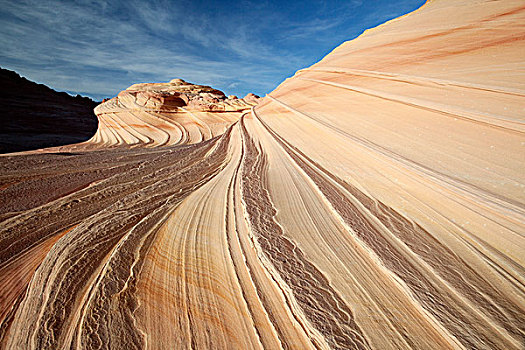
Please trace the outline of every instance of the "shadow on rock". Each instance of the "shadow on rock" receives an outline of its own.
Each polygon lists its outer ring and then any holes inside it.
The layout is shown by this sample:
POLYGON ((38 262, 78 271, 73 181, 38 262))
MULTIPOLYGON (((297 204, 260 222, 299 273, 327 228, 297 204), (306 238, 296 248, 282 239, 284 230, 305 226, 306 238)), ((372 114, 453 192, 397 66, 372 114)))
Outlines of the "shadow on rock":
POLYGON ((15 72, 0 68, 0 107, 2 112, 0 116, 0 153, 18 152, 81 142, 88 140, 95 134, 98 127, 98 120, 92 109, 98 104, 89 98, 78 95, 74 97, 64 92, 58 92, 44 85, 32 82, 20 76, 15 72))

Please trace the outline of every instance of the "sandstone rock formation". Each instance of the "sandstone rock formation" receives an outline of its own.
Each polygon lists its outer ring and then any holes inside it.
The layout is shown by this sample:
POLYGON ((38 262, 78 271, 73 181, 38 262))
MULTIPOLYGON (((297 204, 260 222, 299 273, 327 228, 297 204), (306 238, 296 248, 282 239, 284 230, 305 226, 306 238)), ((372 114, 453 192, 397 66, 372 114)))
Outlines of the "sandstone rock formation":
POLYGON ((243 99, 245 101, 252 104, 258 104, 260 101, 260 97, 252 93, 248 93, 243 99))
MULTIPOLYGON (((150 143, 130 143, 110 126, 101 124, 116 136, 112 141, 143 146, 106 149, 99 138, 96 152, 64 147, 61 151, 3 157, 0 178, 0 345, 4 349, 106 348, 281 349, 522 349, 525 342, 525 256, 524 81, 518 73, 524 69, 525 7, 521 1, 433 0, 413 13, 380 26, 337 48, 320 62, 290 78, 217 137, 195 144, 149 148, 150 143)), ((112 104, 102 105, 109 113, 164 113, 165 107, 190 109, 182 95, 152 93, 142 86, 128 90, 112 104)), ((143 127, 146 119, 128 117, 125 128, 143 127)), ((205 94, 211 104, 231 103, 205 94)))
POLYGON ((73 97, 64 92, 57 92, 43 85, 35 83, 21 77, 15 72, 0 68, 0 153, 14 152, 81 142, 90 139, 95 133, 97 129, 97 119, 92 110, 97 104, 89 98, 79 96, 73 97))
POLYGON ((99 118, 101 124, 96 134, 91 141, 80 147, 86 148, 105 146, 143 146, 150 147, 176 145, 200 142, 222 134, 230 125, 238 120, 242 114, 250 110, 258 101, 252 94, 245 99, 239 99, 234 96, 226 97, 223 92, 210 87, 192 84, 180 79, 174 79, 167 83, 154 83, 134 84, 127 89, 119 93, 117 97, 108 100, 95 108, 95 112, 99 118))

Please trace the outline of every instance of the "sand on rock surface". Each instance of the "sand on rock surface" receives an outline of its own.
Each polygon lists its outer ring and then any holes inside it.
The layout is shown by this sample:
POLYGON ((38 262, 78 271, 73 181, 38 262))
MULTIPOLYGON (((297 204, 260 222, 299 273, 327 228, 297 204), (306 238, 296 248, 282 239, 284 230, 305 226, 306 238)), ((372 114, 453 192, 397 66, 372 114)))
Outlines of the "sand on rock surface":
POLYGON ((100 130, 90 142, 55 151, 0 157, 0 348, 9 349, 263 349, 523 349, 525 342, 525 137, 524 132, 525 6, 522 1, 433 0, 412 13, 379 26, 342 45, 312 67, 299 71, 253 107, 204 88, 196 94, 181 92, 186 83, 177 79, 159 86, 137 84, 97 108, 100 130), (210 113, 225 117, 220 123, 210 113))

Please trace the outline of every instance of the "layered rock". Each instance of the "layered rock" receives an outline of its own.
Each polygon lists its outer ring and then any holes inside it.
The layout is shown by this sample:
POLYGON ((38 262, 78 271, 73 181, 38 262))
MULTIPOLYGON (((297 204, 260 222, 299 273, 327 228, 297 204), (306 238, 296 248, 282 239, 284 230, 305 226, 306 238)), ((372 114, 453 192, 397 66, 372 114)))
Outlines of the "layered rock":
MULTIPOLYGON (((304 349, 522 349, 525 342, 525 230, 523 100, 525 87, 519 73, 523 68, 525 6, 519 1, 459 1, 433 0, 415 12, 374 29, 342 45, 316 65, 295 74, 217 137, 197 144, 146 149, 124 147, 107 149, 100 142, 96 152, 85 152, 73 147, 54 153, 2 157, 0 185, 0 345, 7 349, 85 348, 304 349)), ((128 92, 123 106, 119 100, 103 106, 116 113, 165 114, 156 110, 181 101, 148 94, 152 91, 140 88, 142 99, 128 92)), ((106 131, 119 135, 115 126, 106 127, 106 131)))
MULTIPOLYGON (((312 67, 299 71, 266 97, 247 121, 266 160, 267 189, 277 213, 275 217, 285 232, 315 264, 351 308, 353 317, 366 341, 365 348, 422 348, 519 349, 524 345, 525 275, 525 152, 525 82, 519 72, 525 68, 525 7, 522 1, 437 1, 430 1, 417 11, 368 31, 355 40, 344 43, 312 67), (290 174, 296 165, 302 170, 290 174)), ((329 345, 345 349, 348 344, 335 336, 329 345)))
POLYGON ((150 83, 134 84, 127 89, 119 93, 117 97, 105 101, 94 109, 101 123, 97 133, 90 142, 81 147, 120 146, 140 146, 151 147, 193 143, 204 141, 221 134, 244 113, 257 104, 258 100, 252 93, 247 99, 239 99, 234 96, 226 97, 223 92, 210 87, 188 83, 181 79, 174 79, 167 83, 150 83))
POLYGON ((248 93, 243 99, 245 101, 254 105, 255 105, 259 103, 261 99, 259 96, 252 93, 248 93))

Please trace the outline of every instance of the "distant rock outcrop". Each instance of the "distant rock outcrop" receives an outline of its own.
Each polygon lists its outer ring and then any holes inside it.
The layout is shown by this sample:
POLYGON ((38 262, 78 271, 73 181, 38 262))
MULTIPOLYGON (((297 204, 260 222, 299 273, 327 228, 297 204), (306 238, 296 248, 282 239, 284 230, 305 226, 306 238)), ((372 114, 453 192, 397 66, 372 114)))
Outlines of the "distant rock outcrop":
POLYGON ((0 68, 0 106, 2 113, 0 119, 0 153, 15 152, 74 143, 87 140, 95 134, 98 124, 97 119, 93 112, 96 103, 89 98, 78 95, 74 97, 64 92, 58 92, 44 85, 32 82, 9 70, 0 68))
POLYGON ((100 127, 97 133, 86 147, 112 146, 145 146, 149 147, 200 142, 221 134, 245 113, 258 103, 257 95, 249 94, 244 100, 232 95, 227 97, 222 91, 206 86, 189 83, 181 79, 174 79, 167 83, 145 83, 135 84, 120 93, 114 98, 105 101, 94 109, 100 121, 100 127))
POLYGON ((21 153, 0 158, 0 348, 8 350, 72 349, 351 349, 366 350, 431 349, 440 350, 467 349, 524 350, 525 338, 525 122, 524 98, 525 6, 522 0, 431 0, 417 11, 384 24, 340 46, 315 65, 297 72, 250 110, 251 95, 242 100, 229 98, 215 90, 177 80, 164 84, 137 84, 97 107, 101 128, 90 142, 34 154, 21 153), (89 145, 97 151, 83 152, 80 147, 89 145), (192 145, 158 147, 188 143, 192 145))
POLYGON ((259 96, 252 93, 249 93, 242 99, 248 103, 258 104, 261 98, 259 96))

